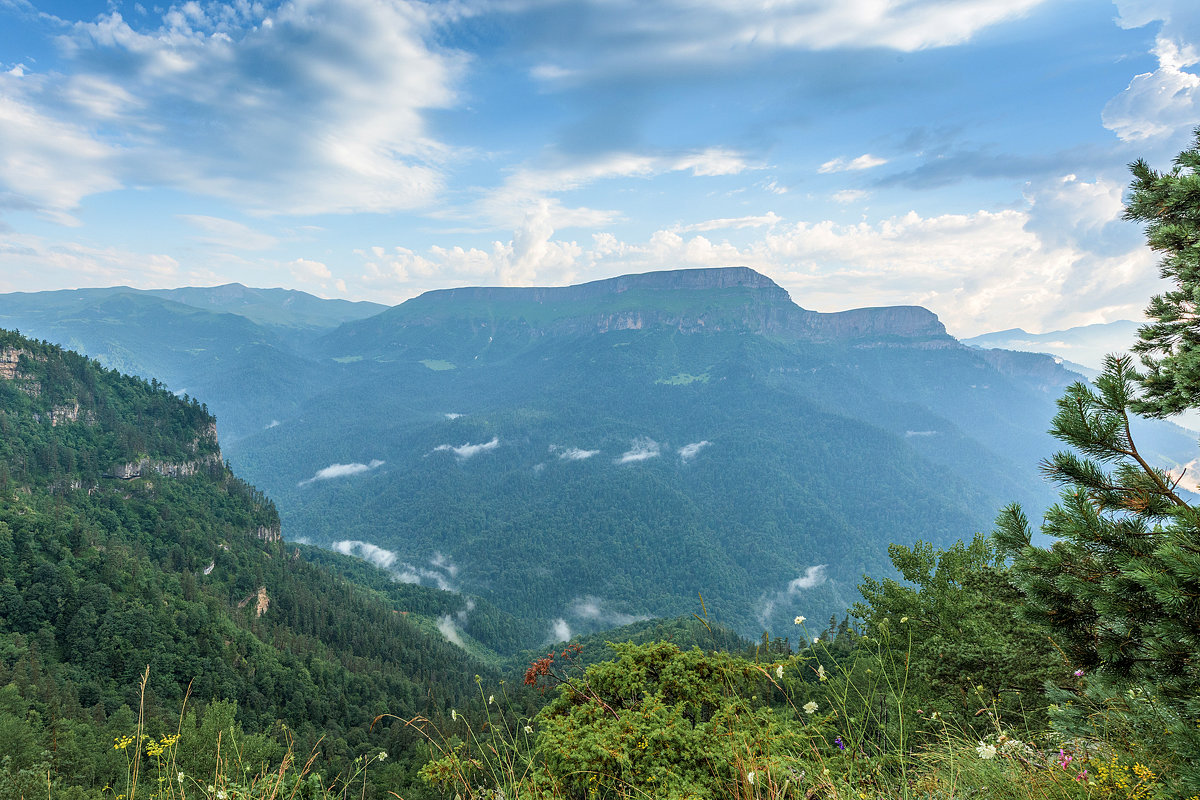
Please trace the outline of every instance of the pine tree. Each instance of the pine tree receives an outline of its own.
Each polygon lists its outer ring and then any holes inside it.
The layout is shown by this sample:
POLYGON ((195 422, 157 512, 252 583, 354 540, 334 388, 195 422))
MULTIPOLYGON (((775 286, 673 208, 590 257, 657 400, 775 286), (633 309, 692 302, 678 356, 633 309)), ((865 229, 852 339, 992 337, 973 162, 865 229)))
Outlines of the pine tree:
MULTIPOLYGON (((1194 148, 1180 155, 1172 172, 1160 175, 1140 161, 1131 166, 1135 177, 1127 217, 1147 221, 1150 246, 1166 253, 1161 272, 1176 283, 1175 289, 1154 298, 1147 313, 1156 321, 1142 328, 1138 345, 1148 374, 1140 375, 1129 356, 1110 356, 1094 386, 1075 383, 1060 400, 1050 433, 1073 448, 1042 463, 1044 475, 1065 488, 1061 502, 1048 511, 1041 530, 1056 540, 1048 550, 1033 546, 1029 522, 1017 505, 1002 511, 995 536, 1000 549, 1012 561, 1011 578, 1027 598, 1019 614, 1044 626, 1081 675, 1088 675, 1080 700, 1097 700, 1140 737, 1157 737, 1156 747, 1169 752, 1177 780, 1191 792, 1200 790, 1200 514, 1177 489, 1177 478, 1153 466, 1135 445, 1129 421, 1139 413, 1158 417, 1200 406, 1200 176, 1200 130, 1194 148)), ((1088 724, 1084 714, 1073 718, 1088 724)))
POLYGON ((1170 415, 1200 405, 1200 173, 1200 128, 1196 128, 1194 145, 1179 154, 1169 172, 1159 173, 1140 160, 1130 166, 1134 177, 1125 219, 1145 222, 1149 247, 1165 255, 1159 265, 1161 276, 1175 283, 1174 288, 1153 298, 1145 311, 1151 322, 1139 330, 1140 339, 1132 349, 1141 355, 1146 371, 1142 384, 1145 393, 1133 405, 1138 412, 1157 417, 1170 415))

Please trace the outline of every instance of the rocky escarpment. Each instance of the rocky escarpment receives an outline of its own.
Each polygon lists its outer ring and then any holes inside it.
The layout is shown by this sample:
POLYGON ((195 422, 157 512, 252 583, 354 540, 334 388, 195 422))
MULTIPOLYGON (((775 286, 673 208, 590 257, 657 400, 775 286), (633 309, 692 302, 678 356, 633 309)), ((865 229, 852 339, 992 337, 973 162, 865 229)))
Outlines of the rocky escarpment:
POLYGON ((186 477, 207 471, 220 470, 222 463, 222 455, 218 452, 193 460, 176 462, 145 458, 112 466, 103 473, 103 477, 124 480, 129 480, 158 475, 168 477, 186 477))
POLYGON ((771 279, 745 266, 667 271, 625 276, 566 287, 468 287, 428 292, 365 322, 345 326, 331 342, 332 349, 354 350, 362 346, 394 340, 399 330, 467 325, 476 335, 538 337, 666 327, 684 333, 742 331, 787 339, 855 343, 919 343, 925 346, 951 346, 954 342, 932 312, 919 307, 866 308, 829 314, 807 310, 794 303, 788 293, 771 279))

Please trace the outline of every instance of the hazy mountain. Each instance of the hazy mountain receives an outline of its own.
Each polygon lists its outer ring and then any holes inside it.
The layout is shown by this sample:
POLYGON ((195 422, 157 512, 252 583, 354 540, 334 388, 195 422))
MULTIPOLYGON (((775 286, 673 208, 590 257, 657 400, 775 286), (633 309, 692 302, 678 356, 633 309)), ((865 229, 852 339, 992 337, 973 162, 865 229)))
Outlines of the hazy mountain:
POLYGON ((963 344, 980 348, 1001 349, 1052 354, 1071 364, 1083 367, 1090 378, 1100 370, 1104 356, 1113 353, 1127 353, 1137 338, 1138 322, 1122 320, 1109 323, 1096 324, 1037 334, 1029 333, 1019 328, 979 335, 961 340, 963 344))

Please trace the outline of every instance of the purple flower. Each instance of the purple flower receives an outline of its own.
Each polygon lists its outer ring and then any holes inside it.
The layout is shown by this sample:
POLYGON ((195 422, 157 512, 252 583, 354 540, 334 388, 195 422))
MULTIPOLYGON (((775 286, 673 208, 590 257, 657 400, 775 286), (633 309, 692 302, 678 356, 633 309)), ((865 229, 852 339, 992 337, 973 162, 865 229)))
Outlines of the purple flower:
POLYGON ((1081 677, 1084 675, 1084 671, 1082 669, 1078 669, 1073 673, 1075 677, 1081 677))
POLYGON ((835 743, 840 751, 845 751, 845 744, 840 736, 835 738, 835 743))

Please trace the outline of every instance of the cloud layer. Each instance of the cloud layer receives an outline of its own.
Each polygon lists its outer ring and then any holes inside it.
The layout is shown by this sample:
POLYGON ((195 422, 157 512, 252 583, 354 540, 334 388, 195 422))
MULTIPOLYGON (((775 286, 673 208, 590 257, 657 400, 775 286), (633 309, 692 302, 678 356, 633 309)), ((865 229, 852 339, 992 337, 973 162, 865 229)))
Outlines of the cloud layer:
POLYGON ((304 486, 314 482, 328 480, 365 473, 377 469, 386 463, 382 460, 374 459, 368 463, 352 463, 346 464, 336 463, 317 471, 312 477, 301 481, 296 485, 304 486))

